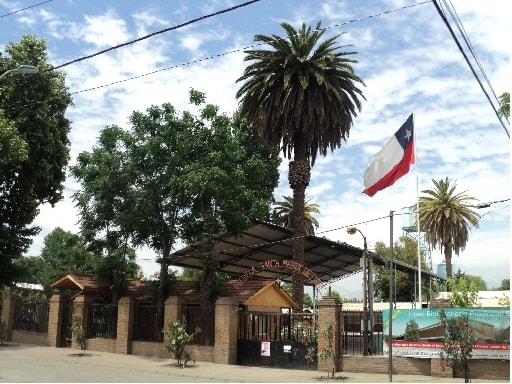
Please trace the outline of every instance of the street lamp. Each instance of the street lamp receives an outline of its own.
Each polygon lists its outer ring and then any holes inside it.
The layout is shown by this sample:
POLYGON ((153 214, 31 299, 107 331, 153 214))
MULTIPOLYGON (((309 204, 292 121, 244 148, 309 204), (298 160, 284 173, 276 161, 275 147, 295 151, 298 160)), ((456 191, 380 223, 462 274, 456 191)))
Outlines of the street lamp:
POLYGON ((20 65, 18 68, 9 70, 0 75, 0 79, 4 78, 6 76, 11 73, 28 74, 34 74, 39 72, 39 70, 37 67, 29 65, 20 65))
POLYGON ((362 260, 363 268, 363 330, 364 350, 363 355, 367 356, 369 351, 368 344, 368 302, 370 306, 370 318, 371 324, 370 328, 372 333, 373 331, 373 260, 368 254, 367 240, 363 233, 357 227, 347 227, 347 233, 352 235, 358 232, 362 235, 364 241, 363 256, 362 260))

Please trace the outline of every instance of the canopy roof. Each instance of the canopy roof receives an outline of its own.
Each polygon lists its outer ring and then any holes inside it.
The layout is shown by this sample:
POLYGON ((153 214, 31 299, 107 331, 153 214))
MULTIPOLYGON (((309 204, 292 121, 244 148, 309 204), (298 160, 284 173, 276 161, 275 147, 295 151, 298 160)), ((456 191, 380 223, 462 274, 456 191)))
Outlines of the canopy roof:
MULTIPOLYGON (((270 279, 291 282, 294 273, 299 267, 292 261, 293 233, 291 229, 260 221, 255 221, 255 225, 243 232, 240 236, 233 236, 228 233, 219 234, 213 248, 213 258, 218 264, 219 271, 236 275, 242 280, 251 279, 270 279)), ((304 268, 299 269, 305 276, 305 285, 322 286, 352 275, 361 271, 360 261, 364 250, 348 244, 329 240, 323 237, 308 235, 305 238, 305 247, 304 268)), ((171 254, 165 261, 169 265, 198 269, 202 268, 202 247, 205 242, 200 242, 184 248, 171 254)), ((395 265, 397 270, 410 273, 417 273, 417 267, 396 261, 395 265)), ((369 251, 375 265, 388 265, 386 258, 369 251)), ((422 279, 433 279, 439 281, 445 281, 444 277, 422 270, 422 279)))

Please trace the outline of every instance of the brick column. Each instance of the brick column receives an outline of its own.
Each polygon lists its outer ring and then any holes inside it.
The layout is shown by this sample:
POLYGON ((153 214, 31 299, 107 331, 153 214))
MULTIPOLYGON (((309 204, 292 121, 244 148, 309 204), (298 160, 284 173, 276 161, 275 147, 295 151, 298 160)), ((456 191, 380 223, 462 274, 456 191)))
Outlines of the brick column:
POLYGON ((165 329, 169 323, 176 321, 180 319, 183 313, 183 306, 184 302, 181 297, 174 296, 170 296, 165 302, 164 307, 164 320, 163 325, 165 329))
POLYGON ((238 319, 238 305, 231 297, 219 297, 215 306, 215 328, 214 359, 213 363, 230 364, 236 364, 237 360, 237 341, 238 319))
POLYGON ((12 330, 14 323, 15 311, 17 302, 22 299, 18 295, 11 294, 4 297, 3 302, 2 311, 0 321, 6 324, 7 330, 7 334, 6 341, 10 341, 12 336, 12 330))
POLYGON ((60 347, 64 345, 64 340, 62 340, 63 317, 63 313, 66 301, 66 298, 58 294, 51 297, 49 304, 48 336, 47 338, 49 347, 60 347))
MULTIPOLYGON (((334 335, 332 343, 334 348, 335 353, 334 366, 335 372, 337 372, 339 367, 339 349, 340 351, 339 340, 340 336, 339 334, 340 324, 338 323, 341 310, 341 302, 336 298, 327 297, 320 300, 318 304, 318 353, 322 352, 324 348, 328 346, 328 339, 324 336, 324 332, 331 322, 334 326, 334 335)), ((318 371, 327 371, 332 368, 332 361, 319 359, 318 357, 318 371)))
POLYGON ((134 319, 134 311, 135 303, 132 297, 122 297, 118 303, 117 333, 116 342, 116 353, 125 354, 131 354, 131 345, 133 333, 134 319))

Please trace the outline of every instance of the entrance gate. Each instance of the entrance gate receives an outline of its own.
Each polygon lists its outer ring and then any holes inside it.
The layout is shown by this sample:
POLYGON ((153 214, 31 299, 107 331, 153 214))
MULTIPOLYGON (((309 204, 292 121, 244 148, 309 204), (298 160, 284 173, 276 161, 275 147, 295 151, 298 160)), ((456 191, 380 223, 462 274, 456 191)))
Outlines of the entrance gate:
POLYGON ((265 312, 239 312, 238 323, 237 364, 247 366, 263 366, 279 368, 317 370, 316 356, 317 352, 317 339, 316 316, 310 313, 287 313, 265 312))

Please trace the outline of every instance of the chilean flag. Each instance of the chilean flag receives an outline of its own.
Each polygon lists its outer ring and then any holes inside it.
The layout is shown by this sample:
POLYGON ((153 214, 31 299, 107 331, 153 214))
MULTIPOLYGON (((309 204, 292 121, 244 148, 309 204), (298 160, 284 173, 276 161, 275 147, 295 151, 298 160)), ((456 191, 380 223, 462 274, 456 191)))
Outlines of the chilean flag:
POLYGON ((379 191, 393 185, 397 179, 408 173, 411 165, 415 163, 414 146, 414 133, 413 114, 411 114, 407 120, 387 143, 373 158, 364 174, 364 183, 365 189, 362 191, 369 196, 373 196, 379 191))

